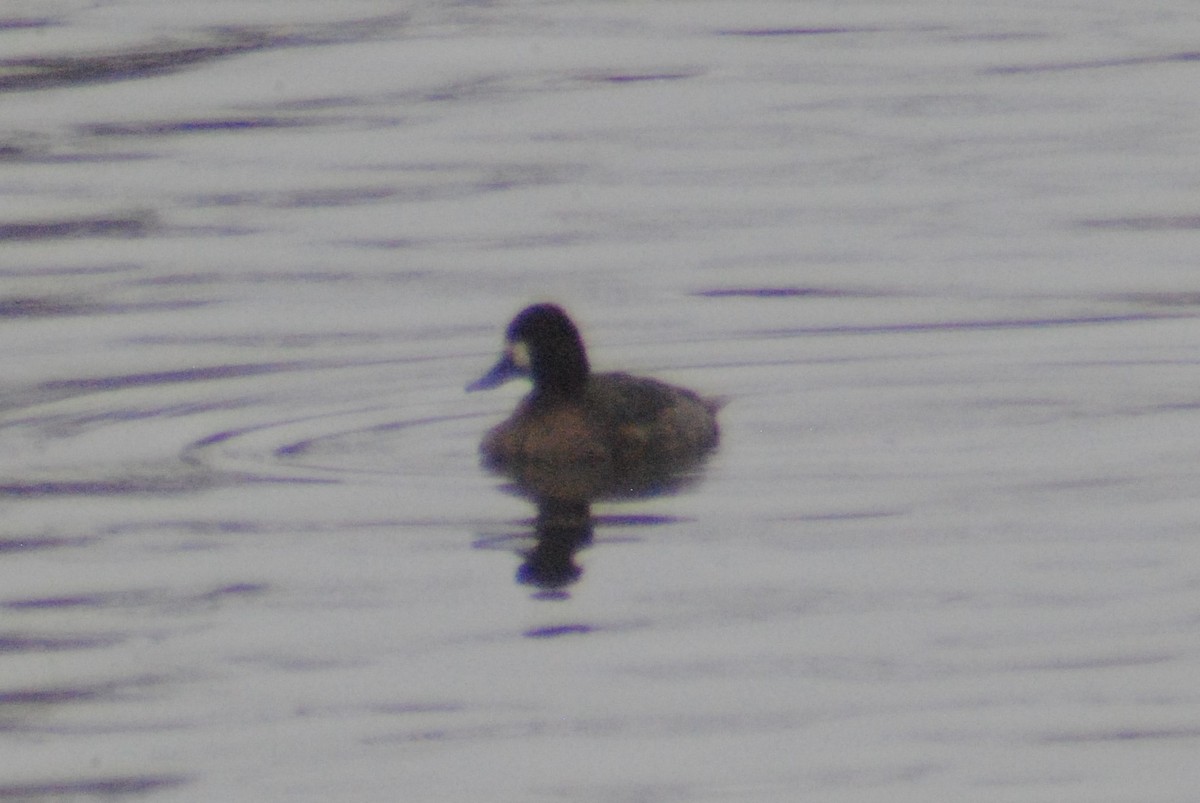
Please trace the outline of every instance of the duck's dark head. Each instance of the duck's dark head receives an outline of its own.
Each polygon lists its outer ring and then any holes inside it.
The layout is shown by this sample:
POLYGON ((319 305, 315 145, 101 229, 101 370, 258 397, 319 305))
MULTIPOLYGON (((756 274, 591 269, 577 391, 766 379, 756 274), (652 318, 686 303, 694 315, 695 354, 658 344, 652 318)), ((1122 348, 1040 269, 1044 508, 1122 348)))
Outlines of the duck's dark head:
POLYGON ((589 367, 583 343, 577 328, 560 307, 552 304, 538 304, 526 308, 515 317, 507 328, 505 349, 500 359, 487 374, 466 387, 468 391, 492 388, 516 377, 529 377, 533 381, 535 398, 562 396, 570 397, 582 393, 588 377, 589 367))

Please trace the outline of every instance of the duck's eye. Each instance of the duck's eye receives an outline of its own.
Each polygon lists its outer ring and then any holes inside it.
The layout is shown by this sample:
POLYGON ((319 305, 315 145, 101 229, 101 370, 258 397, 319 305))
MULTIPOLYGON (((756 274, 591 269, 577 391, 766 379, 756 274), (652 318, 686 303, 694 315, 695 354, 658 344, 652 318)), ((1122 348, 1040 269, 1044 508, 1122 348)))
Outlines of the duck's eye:
POLYGON ((509 351, 510 359, 514 366, 523 371, 529 371, 531 363, 528 346, 524 341, 517 341, 510 346, 509 351))

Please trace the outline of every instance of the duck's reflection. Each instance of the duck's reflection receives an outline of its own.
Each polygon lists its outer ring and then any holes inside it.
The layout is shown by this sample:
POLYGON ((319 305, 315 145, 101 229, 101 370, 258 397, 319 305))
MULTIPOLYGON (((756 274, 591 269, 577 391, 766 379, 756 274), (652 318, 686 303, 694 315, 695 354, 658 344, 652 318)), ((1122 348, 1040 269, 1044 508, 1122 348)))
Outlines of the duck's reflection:
POLYGON ((538 513, 535 523, 536 545, 524 554, 524 561, 516 573, 518 582, 548 591, 559 591, 576 582, 582 575, 582 569, 575 560, 575 553, 592 542, 593 526, 590 503, 585 500, 541 499, 537 501, 538 513))
POLYGON ((522 553, 523 561, 516 574, 518 583, 539 588, 543 598, 565 598, 566 589, 582 577, 583 570, 576 559, 576 553, 592 544, 595 521, 592 512, 592 501, 625 501, 672 494, 692 484, 699 478, 703 455, 694 455, 690 459, 638 465, 634 467, 600 467, 594 464, 560 464, 554 467, 524 463, 493 468, 511 479, 510 489, 534 502, 538 511, 534 523, 535 545, 522 553))

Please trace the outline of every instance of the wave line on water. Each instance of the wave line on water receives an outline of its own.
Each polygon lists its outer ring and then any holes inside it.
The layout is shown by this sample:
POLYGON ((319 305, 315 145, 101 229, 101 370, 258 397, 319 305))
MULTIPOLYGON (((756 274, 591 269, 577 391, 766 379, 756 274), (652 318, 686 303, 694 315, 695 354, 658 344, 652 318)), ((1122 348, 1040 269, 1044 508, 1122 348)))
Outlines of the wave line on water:
POLYGON ((1088 326, 1194 318, 1193 314, 1153 313, 1145 312, 1107 315, 1089 315, 1060 317, 933 321, 889 324, 780 328, 756 330, 749 335, 770 337, 820 335, 903 334, 945 331, 979 330, 1035 329, 1074 326, 1088 326))

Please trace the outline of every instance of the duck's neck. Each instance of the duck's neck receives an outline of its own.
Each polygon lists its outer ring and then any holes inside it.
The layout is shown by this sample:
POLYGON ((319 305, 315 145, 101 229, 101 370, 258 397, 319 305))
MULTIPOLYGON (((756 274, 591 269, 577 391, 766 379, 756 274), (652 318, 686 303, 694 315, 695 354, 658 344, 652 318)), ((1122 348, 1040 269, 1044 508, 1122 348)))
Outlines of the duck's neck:
POLYGON ((531 367, 535 398, 539 400, 565 398, 570 399, 583 397, 589 374, 589 364, 582 343, 577 336, 568 337, 546 349, 540 354, 531 367))

